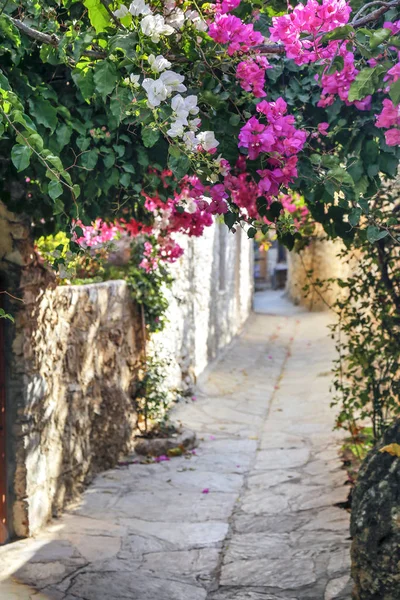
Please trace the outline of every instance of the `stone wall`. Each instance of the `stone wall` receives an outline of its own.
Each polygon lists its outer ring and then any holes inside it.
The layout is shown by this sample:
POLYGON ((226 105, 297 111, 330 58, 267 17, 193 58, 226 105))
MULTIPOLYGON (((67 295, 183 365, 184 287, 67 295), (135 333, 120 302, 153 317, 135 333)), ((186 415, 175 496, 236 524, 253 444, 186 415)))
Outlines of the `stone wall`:
POLYGON ((319 286, 310 285, 318 281, 324 281, 331 278, 345 278, 350 275, 351 271, 350 265, 338 256, 344 248, 342 242, 316 238, 305 248, 300 252, 288 252, 288 277, 286 289, 289 297, 296 305, 301 305, 312 311, 328 310, 335 302, 341 293, 340 288, 335 284, 330 283, 319 286), (310 284, 309 290, 306 294, 303 288, 310 284))
POLYGON ((385 433, 382 439, 368 455, 361 466, 353 494, 351 518, 352 555, 352 574, 354 582, 353 596, 354 600, 397 600, 400 596, 400 576, 399 572, 400 556, 400 488, 399 484, 400 462, 399 450, 400 446, 400 421, 396 421, 385 433))
POLYGON ((96 471, 113 466, 120 455, 132 449, 136 418, 130 392, 141 347, 139 319, 131 302, 128 288, 124 280, 81 286, 58 287, 34 294, 30 285, 30 296, 25 289, 25 309, 17 316, 15 336, 12 349, 16 368, 23 366, 23 397, 13 427, 15 460, 13 511, 14 533, 19 536, 33 535, 54 514, 61 510, 68 501, 73 499, 96 471))
POLYGON ((217 223, 206 230, 202 238, 182 238, 178 241, 185 249, 185 253, 181 259, 171 267, 174 280, 172 288, 168 293, 170 304, 168 312, 168 323, 164 331, 154 336, 152 344, 158 353, 172 360, 171 371, 171 384, 179 386, 192 385, 207 366, 241 329, 252 309, 253 287, 253 250, 252 243, 240 229, 234 234, 230 233, 225 225, 217 223))
MULTIPOLYGON (((28 536, 36 533, 52 515, 61 511, 67 502, 77 496, 82 488, 97 471, 113 466, 121 455, 133 448, 137 419, 133 408, 132 395, 138 362, 143 346, 140 317, 132 303, 126 282, 118 281, 80 286, 56 287, 53 274, 39 263, 32 249, 28 225, 4 211, 0 215, 0 280, 19 300, 9 300, 9 307, 15 318, 15 325, 7 324, 7 360, 6 404, 7 428, 8 527, 11 535, 28 536)), ((252 299, 252 245, 244 234, 232 235, 223 224, 215 224, 199 239, 180 239, 186 253, 172 268, 175 280, 170 295, 169 322, 165 330, 151 341, 156 352, 171 359, 170 384, 179 387, 189 386, 239 331, 250 312, 252 299)))

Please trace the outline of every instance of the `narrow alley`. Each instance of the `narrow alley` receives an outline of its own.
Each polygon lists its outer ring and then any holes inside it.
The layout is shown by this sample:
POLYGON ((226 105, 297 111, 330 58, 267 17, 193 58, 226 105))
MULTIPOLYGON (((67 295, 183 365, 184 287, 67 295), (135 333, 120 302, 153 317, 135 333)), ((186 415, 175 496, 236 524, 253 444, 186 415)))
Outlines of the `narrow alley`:
POLYGON ((34 539, 23 540, 0 548, 0 598, 6 600, 350 600, 348 512, 334 505, 347 499, 346 475, 338 458, 339 434, 332 431, 336 411, 330 408, 330 369, 335 350, 326 330, 330 315, 308 313, 280 304, 277 311, 271 295, 257 299, 256 309, 244 331, 202 381, 194 398, 174 409, 173 419, 196 431, 200 443, 192 455, 154 464, 128 464, 99 475, 78 504, 34 539))

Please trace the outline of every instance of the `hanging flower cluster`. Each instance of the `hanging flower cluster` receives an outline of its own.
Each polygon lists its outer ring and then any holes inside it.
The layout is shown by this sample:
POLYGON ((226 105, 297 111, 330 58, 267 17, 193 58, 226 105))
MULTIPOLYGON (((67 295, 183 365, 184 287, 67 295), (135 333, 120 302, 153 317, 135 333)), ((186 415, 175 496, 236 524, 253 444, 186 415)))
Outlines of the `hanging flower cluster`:
POLYGON ((377 115, 376 126, 380 128, 384 128, 388 130, 385 134, 386 143, 390 146, 400 146, 400 106, 395 106, 393 102, 389 99, 385 99, 383 102, 383 108, 381 113, 377 115))
POLYGON ((297 177, 297 154, 303 149, 307 136, 305 131, 296 129, 294 116, 287 114, 287 104, 281 97, 275 102, 262 101, 255 107, 259 115, 251 117, 241 130, 239 137, 239 147, 247 149, 249 160, 254 160, 263 154, 268 167, 257 171, 261 179, 258 185, 259 192, 270 198, 277 195, 281 186, 287 187, 297 177))

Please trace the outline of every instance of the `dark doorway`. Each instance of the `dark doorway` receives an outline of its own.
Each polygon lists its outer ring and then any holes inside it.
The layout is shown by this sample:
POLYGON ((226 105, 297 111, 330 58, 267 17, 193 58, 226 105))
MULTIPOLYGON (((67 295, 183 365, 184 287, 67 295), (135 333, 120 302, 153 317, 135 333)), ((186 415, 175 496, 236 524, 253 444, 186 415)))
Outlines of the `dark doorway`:
MULTIPOLYGON (((0 545, 6 542, 8 538, 7 507, 7 495, 6 491, 7 487, 6 458, 6 398, 5 375, 5 319, 0 317, 0 545)), ((0 307, 4 307, 4 292, 0 283, 0 307)))

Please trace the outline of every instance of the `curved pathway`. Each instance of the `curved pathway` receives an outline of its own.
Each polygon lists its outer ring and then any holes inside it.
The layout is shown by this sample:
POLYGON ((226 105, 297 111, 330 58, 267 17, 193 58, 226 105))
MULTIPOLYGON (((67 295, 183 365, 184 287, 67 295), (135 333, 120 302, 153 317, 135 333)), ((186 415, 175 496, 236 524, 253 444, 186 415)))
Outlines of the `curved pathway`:
POLYGON ((25 540, 0 548, 0 599, 63 600, 350 600, 348 513, 334 504, 345 501, 348 489, 343 485, 346 478, 336 454, 341 437, 331 431, 335 413, 330 408, 330 369, 334 351, 326 329, 329 318, 324 314, 302 313, 285 304, 276 305, 272 293, 257 297, 256 309, 276 314, 253 314, 244 332, 200 384, 196 400, 178 406, 174 417, 196 430, 201 441, 195 454, 152 465, 132 464, 99 475, 83 497, 82 502, 52 524, 37 539, 25 540))

